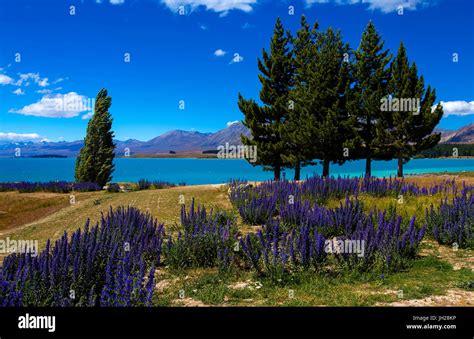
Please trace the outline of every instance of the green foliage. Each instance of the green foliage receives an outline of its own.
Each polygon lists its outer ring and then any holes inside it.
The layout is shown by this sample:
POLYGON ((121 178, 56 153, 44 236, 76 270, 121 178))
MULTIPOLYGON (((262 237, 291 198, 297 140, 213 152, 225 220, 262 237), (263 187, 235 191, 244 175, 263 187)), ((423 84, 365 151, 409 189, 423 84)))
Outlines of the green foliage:
POLYGON ((432 113, 432 107, 435 101, 435 91, 428 87, 425 91, 423 75, 418 77, 416 63, 409 64, 404 45, 401 42, 397 55, 390 65, 390 79, 388 83, 388 91, 391 100, 395 99, 396 106, 393 106, 392 110, 386 112, 382 123, 385 129, 390 131, 381 142, 383 151, 387 153, 389 157, 393 157, 399 160, 398 176, 403 176, 403 164, 419 152, 432 147, 440 141, 440 133, 432 134, 433 130, 439 122, 443 115, 443 109, 439 103, 432 113))
POLYGON ((348 109, 351 114, 355 116, 353 130, 355 137, 347 142, 350 149, 351 158, 366 158, 366 176, 371 176, 371 159, 383 159, 382 155, 385 155, 381 146, 381 141, 386 139, 389 132, 382 123, 386 116, 385 112, 381 112, 381 99, 385 97, 387 93, 387 87, 390 74, 387 66, 390 61, 391 57, 388 50, 384 50, 384 43, 382 38, 376 30, 374 24, 370 21, 362 35, 362 39, 358 48, 355 52, 355 60, 352 66, 352 74, 353 86, 350 91, 348 101, 348 109))
POLYGON ((455 147, 457 150, 457 156, 462 157, 470 156, 474 156, 474 144, 439 144, 431 148, 423 150, 414 157, 419 158, 426 158, 449 157, 453 157, 455 147))
POLYGON ((109 183, 107 187, 107 191, 111 193, 116 193, 120 192, 120 186, 116 183, 109 183))
POLYGON ((341 33, 330 28, 323 32, 318 31, 318 26, 316 22, 311 31, 303 15, 301 22, 301 26, 294 43, 294 49, 296 69, 295 74, 295 85, 292 94, 296 106, 290 112, 285 135, 288 145, 293 145, 293 152, 288 158, 307 164, 314 159, 321 159, 324 165, 323 176, 329 175, 329 166, 330 162, 342 164, 349 158, 344 156, 343 149, 346 140, 350 138, 352 132, 350 126, 356 122, 348 115, 346 101, 350 87, 349 46, 342 41, 341 33))
POLYGON ((290 164, 284 162, 283 155, 289 151, 282 136, 282 129, 288 114, 289 95, 293 84, 294 65, 290 45, 292 38, 289 32, 285 32, 280 19, 278 17, 275 27, 273 36, 270 45, 270 52, 262 50, 262 59, 258 59, 258 67, 260 71, 259 80, 262 86, 260 93, 260 99, 265 105, 259 106, 253 99, 246 99, 239 93, 238 107, 245 116, 243 123, 251 132, 252 138, 241 135, 243 145, 256 146, 258 150, 258 158, 256 162, 251 162, 252 165, 262 165, 267 169, 274 170, 274 179, 279 180, 282 168, 290 164))
POLYGON ((94 110, 94 115, 88 124, 86 136, 84 140, 84 146, 80 151, 79 155, 76 161, 75 174, 76 181, 83 182, 94 182, 101 186, 103 186, 111 180, 114 168, 113 161, 115 155, 114 150, 115 146, 113 142, 114 134, 112 130, 112 117, 109 111, 111 104, 111 98, 105 89, 101 89, 97 95, 94 110))
POLYGON ((294 38, 285 29, 278 18, 270 45, 270 54, 263 50, 263 59, 258 61, 259 79, 262 85, 260 98, 264 105, 260 106, 252 99, 246 100, 239 94, 239 107, 245 116, 244 125, 250 129, 252 137, 241 136, 243 144, 258 147, 258 160, 252 165, 261 165, 274 171, 274 178, 278 180, 283 167, 295 168, 295 180, 300 180, 300 167, 312 164, 318 158, 323 165, 323 176, 328 176, 330 163, 341 164, 348 160, 366 159, 366 176, 371 176, 371 160, 399 159, 399 176, 403 176, 403 164, 420 152, 433 147, 440 141, 440 135, 432 132, 444 113, 440 104, 431 112, 436 99, 435 90, 429 86, 425 89, 424 78, 418 75, 416 64, 409 64, 404 45, 402 43, 394 60, 385 45, 371 20, 363 33, 358 50, 352 51, 347 43, 343 42, 341 33, 330 28, 320 32, 317 21, 311 28, 303 15, 300 28, 294 38), (408 101, 419 110, 403 107, 385 107, 384 103, 393 97, 406 105, 408 101))

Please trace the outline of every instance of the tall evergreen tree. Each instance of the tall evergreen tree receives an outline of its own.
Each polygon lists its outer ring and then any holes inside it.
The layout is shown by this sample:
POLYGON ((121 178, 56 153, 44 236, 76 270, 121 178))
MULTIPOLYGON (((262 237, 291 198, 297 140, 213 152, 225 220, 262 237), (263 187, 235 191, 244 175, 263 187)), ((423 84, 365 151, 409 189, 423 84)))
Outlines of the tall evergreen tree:
POLYGON ((300 148, 300 152, 308 163, 314 159, 320 159, 323 165, 323 176, 328 176, 330 162, 341 163, 348 159, 344 157, 343 147, 351 132, 349 125, 351 121, 347 111, 346 100, 346 93, 350 88, 350 78, 348 57, 349 49, 348 45, 343 43, 340 32, 335 32, 330 28, 323 32, 317 32, 318 24, 314 24, 314 29, 310 32, 309 27, 302 18, 302 26, 295 41, 295 60, 298 61, 299 55, 302 62, 296 62, 295 81, 295 88, 293 92, 295 99, 295 113, 290 115, 290 122, 295 115, 298 121, 291 137, 300 148), (297 41, 303 40, 299 48, 297 41))
POLYGON ((351 88, 350 98, 348 102, 349 111, 356 119, 353 130, 355 137, 346 144, 350 146, 351 158, 366 158, 366 176, 371 176, 371 161, 374 159, 388 159, 389 155, 385 151, 382 146, 382 142, 387 136, 388 130, 384 128, 383 121, 385 112, 381 111, 381 99, 387 95, 387 85, 389 77, 389 70, 387 66, 390 61, 391 57, 388 50, 384 50, 384 43, 375 28, 374 24, 370 21, 363 33, 359 47, 355 52, 355 61, 352 67, 352 72, 354 84, 351 88))
POLYGON ((258 153, 257 161, 250 164, 255 165, 263 165, 265 169, 273 170, 275 180, 279 180, 283 168, 292 165, 284 160, 284 155, 288 153, 288 149, 282 137, 283 125, 288 117, 289 101, 289 94, 293 84, 293 76, 294 68, 292 54, 290 47, 292 39, 290 33, 285 31, 279 17, 275 23, 274 33, 270 45, 270 52, 262 51, 262 60, 258 59, 258 67, 260 71, 259 80, 262 86, 260 93, 260 100, 265 104, 261 106, 251 99, 247 100, 239 93, 238 105, 245 117, 243 123, 250 131, 252 139, 242 135, 241 139, 244 145, 257 147, 258 153))
POLYGON ((307 90, 307 80, 309 77, 310 64, 318 57, 316 50, 315 39, 318 28, 318 23, 316 22, 312 30, 304 15, 301 18, 301 26, 293 40, 294 74, 294 87, 290 94, 290 108, 288 112, 288 118, 284 126, 283 135, 289 153, 283 156, 284 160, 292 164, 295 172, 294 176, 294 180, 300 180, 300 175, 301 167, 311 164, 314 164, 311 151, 312 137, 311 129, 306 126, 305 106, 308 104, 303 100, 303 92, 307 90))
POLYGON ((398 167, 397 176, 403 177, 403 165, 410 159, 421 151, 434 147, 439 142, 441 135, 438 133, 432 134, 433 130, 439 122, 443 114, 442 106, 439 103, 433 112, 432 107, 436 98, 434 89, 429 87, 425 90, 423 77, 417 75, 417 68, 415 62, 410 66, 404 45, 401 43, 396 56, 390 66, 390 79, 388 83, 388 88, 389 96, 385 101, 389 109, 384 122, 389 132, 387 137, 384 141, 384 150, 398 160, 398 167))
POLYGON ((114 157, 114 150, 115 146, 113 142, 114 134, 112 130, 112 117, 109 111, 111 104, 111 98, 108 94, 106 89, 101 89, 97 95, 94 108, 94 114, 88 124, 86 136, 84 140, 84 146, 80 151, 79 155, 76 161, 75 175, 76 181, 85 182, 85 181, 94 182, 102 186, 111 180, 112 173, 114 169, 113 161, 114 157))

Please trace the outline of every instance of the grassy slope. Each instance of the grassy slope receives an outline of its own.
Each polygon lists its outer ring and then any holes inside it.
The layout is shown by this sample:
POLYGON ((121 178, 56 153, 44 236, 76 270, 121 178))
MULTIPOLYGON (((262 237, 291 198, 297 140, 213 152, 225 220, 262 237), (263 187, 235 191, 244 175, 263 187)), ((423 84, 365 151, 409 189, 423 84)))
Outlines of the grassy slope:
MULTIPOLYGON (((366 305, 403 301, 456 291, 461 297, 454 304, 466 304, 466 300, 474 300, 474 292, 467 291, 465 286, 474 281, 473 263, 474 251, 458 250, 455 254, 451 249, 426 241, 423 245, 423 257, 409 270, 385 277, 363 276, 352 276, 324 277, 307 274, 295 277, 295 281, 283 283, 279 286, 258 278, 252 272, 235 272, 224 276, 212 269, 190 270, 175 273, 163 268, 157 275, 158 291, 155 303, 163 305, 366 305), (184 290, 185 298, 179 299, 180 290, 184 290), (398 297, 398 290, 403 290, 403 298, 398 297), (295 296, 290 298, 290 292, 295 296)), ((111 206, 132 205, 144 211, 148 211, 167 226, 173 226, 179 222, 179 196, 183 195, 187 205, 195 198, 197 203, 207 207, 230 209, 231 205, 227 197, 227 187, 218 185, 181 187, 125 193, 109 193, 105 192, 83 193, 76 194, 76 205, 69 204, 69 194, 54 194, 36 193, 30 194, 0 193, 0 210, 7 212, 0 214, 0 236, 21 239, 38 239, 40 246, 44 246, 47 238, 57 239, 66 230, 70 233, 83 225, 88 216, 93 223, 111 206), (36 215, 39 219, 33 220, 36 215)), ((367 210, 374 207, 384 208, 392 204, 402 216, 408 217, 416 213, 419 220, 423 220, 425 208, 432 204, 438 204, 441 196, 413 198, 408 196, 402 205, 394 198, 377 198, 361 196, 367 210)), ((421 184, 430 184, 445 177, 440 176, 432 177, 423 176, 419 178, 409 178, 421 184)), ((241 225, 243 231, 250 231, 253 227, 241 225)), ((340 201, 330 201, 327 205, 338 205, 340 201)), ((473 177, 463 178, 470 182, 474 181, 473 177)))

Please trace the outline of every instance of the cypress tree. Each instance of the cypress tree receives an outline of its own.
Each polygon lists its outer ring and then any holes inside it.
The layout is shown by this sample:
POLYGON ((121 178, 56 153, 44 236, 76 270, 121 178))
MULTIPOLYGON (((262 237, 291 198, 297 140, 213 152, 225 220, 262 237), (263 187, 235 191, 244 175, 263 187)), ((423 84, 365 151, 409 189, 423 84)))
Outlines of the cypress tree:
POLYGON ((372 159, 389 159, 389 155, 385 151, 382 145, 382 141, 386 139, 388 131, 383 124, 384 115, 386 112, 381 112, 381 99, 387 95, 387 85, 389 77, 389 70, 387 66, 390 61, 391 57, 388 50, 384 50, 384 43, 375 28, 374 24, 370 21, 362 35, 361 41, 358 48, 355 52, 355 60, 352 69, 354 84, 351 88, 350 99, 348 103, 349 109, 352 115, 356 118, 353 127, 354 137, 346 143, 350 148, 351 158, 355 159, 366 158, 366 176, 371 176, 371 163, 372 159))
POLYGON ((111 104, 111 98, 108 94, 106 89, 101 89, 97 95, 94 108, 94 114, 88 124, 86 135, 84 142, 84 146, 80 151, 79 155, 76 160, 75 175, 76 181, 83 182, 94 182, 101 186, 103 186, 111 180, 112 174, 114 167, 113 163, 115 146, 113 142, 114 134, 112 130, 112 117, 109 111, 111 104))
POLYGON ((258 67, 260 71, 259 80, 262 86, 260 93, 260 99, 265 105, 261 106, 251 99, 246 99, 239 93, 238 105, 244 116, 243 123, 250 131, 252 138, 241 135, 242 144, 249 146, 256 146, 258 151, 258 159, 251 165, 263 165, 265 170, 273 170, 275 180, 280 180, 281 169, 292 165, 283 159, 288 150, 282 137, 283 126, 288 116, 289 100, 289 94, 293 84, 293 76, 294 68, 290 46, 292 38, 289 32, 285 32, 279 17, 275 23, 274 33, 270 45, 270 52, 262 51, 262 60, 258 59, 258 67))
POLYGON ((385 141, 384 150, 398 160, 398 167, 397 176, 403 177, 403 165, 420 152, 435 146, 440 141, 441 133, 432 134, 433 130, 439 122, 443 114, 442 106, 439 103, 433 112, 432 107, 436 98, 435 91, 429 87, 425 91, 424 84, 424 80, 422 76, 418 76, 416 64, 414 63, 410 66, 404 45, 401 43, 396 56, 390 66, 390 79, 388 83, 389 96, 385 101, 386 105, 391 109, 384 121, 389 133, 385 141))

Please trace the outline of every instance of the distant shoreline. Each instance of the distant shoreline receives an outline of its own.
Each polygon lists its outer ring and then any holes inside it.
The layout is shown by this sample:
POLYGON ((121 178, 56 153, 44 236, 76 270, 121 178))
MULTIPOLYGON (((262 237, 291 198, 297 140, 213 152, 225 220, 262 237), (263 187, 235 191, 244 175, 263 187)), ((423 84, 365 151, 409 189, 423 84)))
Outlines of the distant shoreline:
MULTIPOLYGON (((145 153, 141 154, 133 154, 129 156, 116 156, 117 159, 131 158, 142 159, 150 158, 151 159, 155 158, 162 159, 209 159, 232 160, 240 160, 242 159, 226 158, 219 158, 216 153, 203 153, 199 151, 194 152, 187 152, 165 153, 149 154, 145 153)), ((29 158, 48 159, 52 159, 77 158, 69 156, 44 154, 46 155, 20 156, 22 157, 6 156, 0 156, 0 158, 29 158)), ((450 159, 454 160, 459 159, 474 159, 474 156, 459 156, 457 157, 415 157, 409 160, 437 159, 450 159)))

